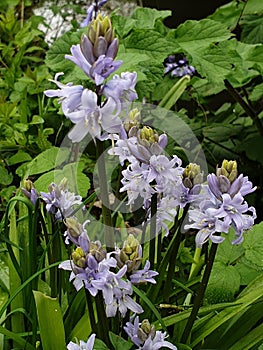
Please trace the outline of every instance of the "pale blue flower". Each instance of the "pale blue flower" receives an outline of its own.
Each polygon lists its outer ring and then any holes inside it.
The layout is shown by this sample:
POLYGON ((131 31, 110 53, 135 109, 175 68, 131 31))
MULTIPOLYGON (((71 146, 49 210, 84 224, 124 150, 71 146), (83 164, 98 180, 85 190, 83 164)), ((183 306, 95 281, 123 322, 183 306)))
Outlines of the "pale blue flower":
POLYGON ((156 282, 154 278, 153 277, 157 276, 159 273, 150 269, 150 262, 147 260, 143 269, 133 271, 129 278, 133 285, 134 284, 149 283, 156 284, 156 282))
POLYGON ((114 99, 117 104, 119 104, 121 109, 121 103, 126 102, 131 102, 137 99, 138 97, 137 92, 136 94, 135 88, 137 77, 137 73, 135 72, 132 73, 128 72, 123 72, 122 71, 121 76, 117 75, 117 74, 102 87, 101 93, 107 97, 110 97, 114 99))
POLYGON ((67 346, 67 350, 91 350, 93 349, 96 335, 94 334, 92 334, 89 338, 87 342, 85 342, 81 340, 79 343, 79 344, 74 343, 71 341, 67 346))
POLYGON ((107 100, 102 107, 98 106, 97 102, 98 98, 97 94, 91 90, 85 89, 83 92, 81 99, 81 103, 78 109, 72 113, 68 114, 68 117, 75 125, 69 133, 69 138, 74 142, 80 142, 87 134, 91 135, 93 139, 101 137, 103 131, 110 133, 119 133, 121 126, 121 121, 116 112, 116 106, 115 102, 111 99, 107 100))
POLYGON ((145 329, 141 328, 142 323, 139 323, 139 318, 137 315, 132 322, 132 318, 129 320, 124 327, 125 332, 127 333, 133 343, 137 346, 136 350, 157 350, 163 348, 168 348, 173 350, 177 350, 177 347, 165 340, 166 336, 166 332, 156 331, 154 327, 150 327, 149 332, 149 334, 145 333, 145 329))
POLYGON ((71 55, 65 55, 65 59, 66 58, 70 60, 82 69, 85 74, 93 80, 94 80, 96 85, 101 85, 104 80, 112 73, 119 68, 123 61, 114 61, 114 58, 106 56, 105 54, 101 55, 95 60, 93 64, 91 64, 83 52, 80 43, 71 47, 71 55))

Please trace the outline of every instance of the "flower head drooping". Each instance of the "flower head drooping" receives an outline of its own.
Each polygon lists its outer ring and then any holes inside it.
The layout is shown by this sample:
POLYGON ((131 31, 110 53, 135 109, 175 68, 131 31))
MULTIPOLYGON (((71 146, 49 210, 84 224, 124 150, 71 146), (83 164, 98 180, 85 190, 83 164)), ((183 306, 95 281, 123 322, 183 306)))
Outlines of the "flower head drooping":
POLYGON ((165 74, 169 74, 170 73, 172 77, 181 77, 186 75, 190 75, 191 76, 195 74, 195 69, 193 66, 189 65, 187 58, 182 54, 171 54, 173 55, 169 55, 164 61, 163 64, 165 68, 165 74))
POLYGON ((87 342, 80 340, 79 344, 77 344, 71 341, 67 346, 67 350, 93 350, 96 335, 92 334, 89 338, 87 342))
POLYGON ((237 165, 236 161, 230 161, 224 160, 221 168, 217 168, 216 174, 209 174, 207 177, 208 184, 207 191, 208 196, 198 203, 198 208, 189 209, 189 220, 194 222, 185 226, 185 228, 193 228, 198 229, 196 240, 196 244, 200 247, 209 239, 215 243, 220 243, 225 239, 219 235, 222 232, 228 233, 231 226, 234 230, 237 238, 231 243, 240 244, 243 240, 243 236, 244 232, 251 228, 256 217, 255 207, 248 207, 247 203, 244 199, 244 195, 248 194, 255 191, 256 187, 253 188, 252 183, 242 174, 238 176, 237 165))
POLYGON ((168 348, 173 350, 177 350, 176 346, 165 340, 166 336, 166 332, 156 331, 154 326, 151 326, 148 320, 146 319, 139 323, 139 318, 137 315, 132 322, 131 318, 129 323, 128 321, 124 329, 128 335, 133 343, 138 346, 137 350, 157 350, 163 348, 168 348))
POLYGON ((119 68, 123 61, 114 61, 118 51, 118 39, 114 37, 114 32, 109 17, 103 17, 99 15, 96 19, 91 22, 88 29, 88 35, 83 35, 80 44, 72 46, 71 51, 72 56, 67 54, 65 58, 69 59, 81 68, 87 76, 94 80, 96 85, 101 85, 104 80, 112 73, 119 68))

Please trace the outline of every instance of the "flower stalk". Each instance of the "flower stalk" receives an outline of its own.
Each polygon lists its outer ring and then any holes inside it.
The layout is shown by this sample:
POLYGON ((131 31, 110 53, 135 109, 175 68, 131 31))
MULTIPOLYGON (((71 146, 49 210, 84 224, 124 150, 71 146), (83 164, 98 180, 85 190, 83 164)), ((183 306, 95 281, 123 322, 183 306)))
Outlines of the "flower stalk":
POLYGON ((192 328, 197 316, 199 310, 202 304, 202 303, 207 286, 212 269, 218 246, 218 244, 214 243, 212 243, 209 255, 205 269, 203 277, 201 283, 200 288, 196 297, 194 300, 194 302, 192 310, 185 327, 181 338, 181 343, 182 343, 186 344, 189 338, 192 328))

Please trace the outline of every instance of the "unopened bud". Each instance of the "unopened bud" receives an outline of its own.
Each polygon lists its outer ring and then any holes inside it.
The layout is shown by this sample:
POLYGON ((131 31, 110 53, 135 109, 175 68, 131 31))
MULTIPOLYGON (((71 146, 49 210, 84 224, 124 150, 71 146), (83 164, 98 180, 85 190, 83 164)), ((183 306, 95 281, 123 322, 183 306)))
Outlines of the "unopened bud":
POLYGON ((203 174, 201 171, 200 166, 194 163, 189 163, 186 167, 183 172, 183 183, 185 187, 190 188, 197 184, 201 184, 203 181, 203 174))
POLYGON ((85 268, 86 266, 86 257, 85 252, 81 249, 83 248, 77 247, 72 253, 72 258, 75 265, 81 267, 81 268, 85 268))
POLYGON ((144 126, 140 131, 140 139, 143 141, 148 141, 150 143, 158 142, 159 136, 152 128, 148 126, 144 126))
POLYGON ((64 221, 65 224, 67 228, 67 230, 72 237, 77 238, 80 236, 83 230, 83 226, 79 223, 78 224, 77 220, 72 217, 70 218, 66 218, 64 221))
POLYGON ((32 189, 35 188, 33 182, 31 180, 27 179, 25 180, 24 181, 24 188, 29 192, 31 192, 32 189))
POLYGON ((238 175, 237 166, 237 162, 235 161, 229 160, 231 161, 225 160, 223 160, 221 168, 217 168, 216 173, 217 177, 219 177, 221 175, 225 176, 230 182, 231 183, 236 179, 238 175))

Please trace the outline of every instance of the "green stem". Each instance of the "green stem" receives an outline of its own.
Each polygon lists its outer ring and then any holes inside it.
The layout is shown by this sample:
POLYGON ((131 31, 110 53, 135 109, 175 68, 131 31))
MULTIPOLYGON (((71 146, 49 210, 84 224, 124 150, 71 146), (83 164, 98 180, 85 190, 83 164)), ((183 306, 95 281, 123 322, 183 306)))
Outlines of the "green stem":
POLYGON ((85 290, 86 300, 88 311, 89 316, 90 324, 92 331, 93 332, 97 334, 97 327, 95 319, 94 311, 93 306, 93 298, 90 294, 90 293, 86 288, 85 290))
POLYGON ((189 317, 186 325, 182 335, 181 342, 182 343, 186 344, 190 334, 197 315, 202 303, 206 289, 212 269, 213 264, 218 246, 218 244, 214 243, 212 243, 209 256, 207 262, 204 273, 198 293, 194 301, 193 308, 189 317))
POLYGON ((258 130, 261 136, 263 136, 263 126, 258 116, 251 107, 250 105, 245 102, 241 96, 237 91, 230 83, 228 80, 224 80, 224 83, 227 89, 230 94, 235 100, 235 101, 239 103, 240 105, 251 119, 252 119, 258 130))
POLYGON ((177 258, 178 253, 182 239, 183 235, 181 231, 181 226, 184 220, 188 210, 189 206, 190 205, 186 205, 182 217, 177 221, 176 219, 175 224, 175 230, 177 230, 176 237, 176 239, 172 248, 172 250, 171 255, 172 259, 170 259, 169 264, 167 275, 165 282, 164 289, 164 299, 167 303, 169 302, 170 294, 172 287, 172 281, 174 277, 174 274, 177 258))
POLYGON ((154 267, 155 258, 156 238, 156 223, 157 203, 157 193, 154 193, 151 199, 151 212, 150 231, 150 239, 149 256, 149 260, 152 268, 153 267, 154 267))
POLYGON ((102 214, 104 227, 105 241, 107 247, 113 250, 114 246, 114 231, 112 225, 112 221, 111 212, 109 204, 109 196, 107 182, 107 178, 105 165, 104 150, 104 146, 102 141, 96 140, 97 151, 97 155, 98 159, 97 162, 98 166, 99 180, 100 191, 102 204, 102 214))
POLYGON ((111 343, 109 337, 109 326, 107 316, 106 316, 103 297, 101 292, 100 292, 96 295, 95 300, 96 305, 98 322, 97 325, 97 334, 100 339, 104 341, 104 343, 109 347, 107 348, 111 349, 111 343))

